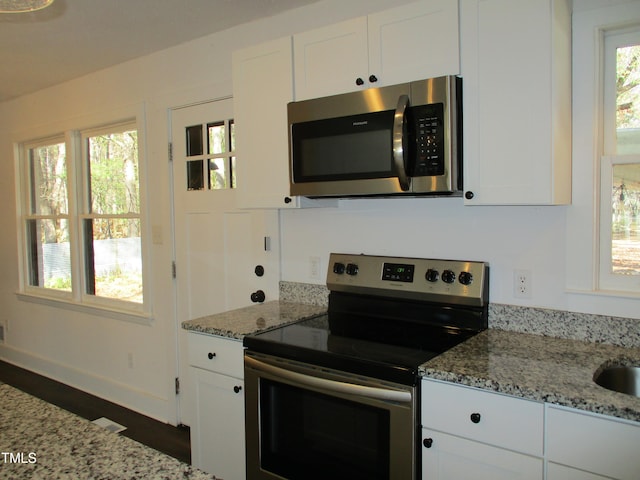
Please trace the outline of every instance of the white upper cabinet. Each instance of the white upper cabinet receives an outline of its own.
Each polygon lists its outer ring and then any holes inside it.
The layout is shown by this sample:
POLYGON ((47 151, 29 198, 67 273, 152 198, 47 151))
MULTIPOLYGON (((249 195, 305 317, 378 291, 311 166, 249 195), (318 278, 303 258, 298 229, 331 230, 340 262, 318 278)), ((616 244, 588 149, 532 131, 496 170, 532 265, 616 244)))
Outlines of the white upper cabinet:
POLYGON ((242 208, 284 208, 297 206, 296 201, 288 196, 289 188, 287 114, 287 104, 293 97, 291 39, 287 37, 234 52, 232 56, 236 151, 237 157, 237 207, 242 208))
POLYGON ((450 0, 422 0, 417 2, 298 34, 294 36, 295 99, 301 100, 343 93, 366 88, 388 85, 426 78, 459 73, 458 3, 450 0))
POLYGON ((466 205, 492 204, 535 205, 569 204, 571 200, 571 9, 568 0, 460 0, 461 68, 463 80, 464 189, 466 205))
POLYGON ((232 56, 237 178, 236 207, 241 208, 290 208, 336 206, 336 200, 314 200, 289 195, 289 162, 287 105, 293 98, 292 37, 286 37, 234 52, 232 56))

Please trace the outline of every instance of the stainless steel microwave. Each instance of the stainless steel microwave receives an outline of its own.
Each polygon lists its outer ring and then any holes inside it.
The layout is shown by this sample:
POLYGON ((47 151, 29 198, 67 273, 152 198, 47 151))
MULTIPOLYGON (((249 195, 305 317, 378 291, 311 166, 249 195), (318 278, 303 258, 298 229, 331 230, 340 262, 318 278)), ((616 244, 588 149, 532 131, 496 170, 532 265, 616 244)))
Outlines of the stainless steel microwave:
POLYGON ((388 196, 393 195, 460 195, 462 191, 462 100, 462 79, 455 76, 445 76, 409 83, 370 89, 346 94, 288 103, 290 178, 290 195, 312 197, 388 196))

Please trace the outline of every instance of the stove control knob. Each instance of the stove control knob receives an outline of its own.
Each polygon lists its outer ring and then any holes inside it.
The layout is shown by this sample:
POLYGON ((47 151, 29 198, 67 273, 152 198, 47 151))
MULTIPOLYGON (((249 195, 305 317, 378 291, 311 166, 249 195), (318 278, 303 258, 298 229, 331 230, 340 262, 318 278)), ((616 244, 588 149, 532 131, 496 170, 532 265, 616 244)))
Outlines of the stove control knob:
POLYGON ((426 280, 429 282, 434 282, 438 281, 439 277, 439 273, 437 270, 433 269, 429 268, 431 269, 428 269, 425 275, 426 280))
POLYGON ((358 271, 358 266, 357 264, 349 263, 346 267, 346 272, 347 274, 352 276, 357 275, 358 271))
POLYGON ((456 279, 456 275, 453 271, 449 270, 444 270, 442 273, 442 279, 444 282, 449 284, 453 283, 456 279))
POLYGON ((467 286, 471 284, 473 280, 473 277, 471 273, 464 271, 459 274, 458 279, 461 284, 467 286))
POLYGON ((344 264, 339 262, 335 262, 333 266, 333 272, 336 274, 340 275, 344 273, 345 271, 345 266, 344 264))

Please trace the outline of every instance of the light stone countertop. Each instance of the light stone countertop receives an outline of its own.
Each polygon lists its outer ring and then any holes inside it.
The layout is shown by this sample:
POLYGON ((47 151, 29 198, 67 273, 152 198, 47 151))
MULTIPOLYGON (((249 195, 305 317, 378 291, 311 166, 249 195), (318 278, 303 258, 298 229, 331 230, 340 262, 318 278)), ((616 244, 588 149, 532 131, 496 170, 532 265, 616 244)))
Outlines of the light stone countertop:
POLYGON ((186 321, 182 323, 182 328, 186 330, 231 338, 240 339, 247 335, 264 331, 326 313, 326 306, 311 305, 293 302, 271 301, 186 321))
MULTIPOLYGON (((640 398, 607 390, 592 382, 596 369, 616 362, 627 365, 640 366, 640 347, 619 346, 598 342, 597 336, 589 341, 571 339, 491 328, 420 366, 419 372, 422 376, 479 388, 533 400, 542 401, 640 422, 640 398)), ((288 301, 273 301, 184 322, 183 329, 236 339, 325 313, 326 307, 288 301)), ((540 314, 531 320, 523 321, 517 310, 499 311, 502 322, 521 323, 524 327, 541 324, 540 314)), ((606 331, 629 330, 637 333, 637 322, 602 322, 606 331)), ((576 319, 571 322, 551 321, 557 331, 560 326, 575 328, 576 319)), ((587 330, 592 330, 600 324, 590 318, 587 330)))
POLYGON ((135 441, 107 430, 87 420, 5 384, 0 385, 0 478, 16 480, 83 479, 135 480, 169 480, 180 479, 203 480, 216 478, 178 460, 135 441))
POLYGON ((571 407, 633 421, 640 421, 640 398, 634 396, 611 391, 597 385, 593 380, 594 373, 601 368, 614 364, 640 366, 640 348, 632 348, 499 330, 489 329, 468 340, 422 365, 419 370, 422 376, 480 388, 523 398, 571 407))

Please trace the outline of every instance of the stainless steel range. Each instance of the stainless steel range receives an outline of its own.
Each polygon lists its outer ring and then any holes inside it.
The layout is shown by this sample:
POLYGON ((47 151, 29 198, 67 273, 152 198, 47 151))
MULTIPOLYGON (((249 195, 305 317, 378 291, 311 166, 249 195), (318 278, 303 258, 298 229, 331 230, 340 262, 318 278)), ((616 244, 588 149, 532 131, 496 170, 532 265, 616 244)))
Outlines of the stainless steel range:
POLYGON ((489 267, 483 262, 337 254, 331 254, 326 283, 330 291, 328 314, 245 338, 245 388, 248 479, 414 479, 419 477, 418 433, 420 422, 418 367, 423 363, 487 328, 489 267))

